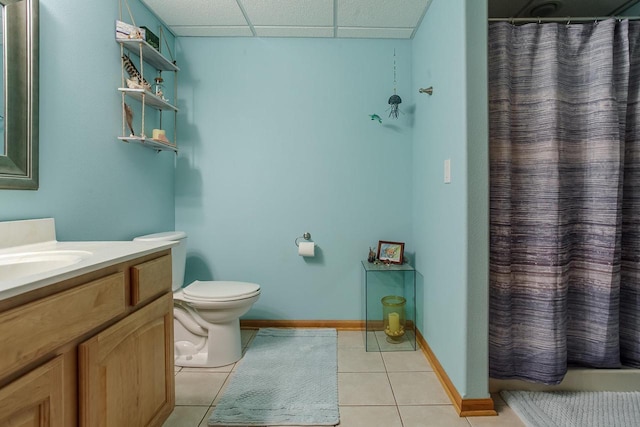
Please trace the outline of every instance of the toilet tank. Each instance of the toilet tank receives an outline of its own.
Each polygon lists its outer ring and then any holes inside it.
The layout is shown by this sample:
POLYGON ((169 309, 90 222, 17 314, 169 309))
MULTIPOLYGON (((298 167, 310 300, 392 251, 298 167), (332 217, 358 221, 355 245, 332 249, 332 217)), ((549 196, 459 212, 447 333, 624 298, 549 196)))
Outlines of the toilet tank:
POLYGON ((172 263, 172 290, 176 291, 182 287, 184 280, 186 257, 186 248, 187 236, 185 232, 179 231, 172 231, 168 232, 164 232, 151 234, 134 238, 133 241, 149 241, 153 242, 164 241, 178 241, 178 245, 171 247, 172 263))

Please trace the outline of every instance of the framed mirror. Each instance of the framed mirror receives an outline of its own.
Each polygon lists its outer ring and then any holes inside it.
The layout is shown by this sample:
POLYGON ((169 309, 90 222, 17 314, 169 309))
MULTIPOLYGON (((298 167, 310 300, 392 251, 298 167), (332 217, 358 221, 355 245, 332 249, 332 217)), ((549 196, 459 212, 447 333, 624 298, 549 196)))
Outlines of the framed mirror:
POLYGON ((3 106, 1 114, 0 125, 3 147, 0 151, 0 189, 38 189, 38 169, 39 161, 38 152, 39 130, 39 9, 38 0, 0 0, 2 28, 2 94, 3 106))

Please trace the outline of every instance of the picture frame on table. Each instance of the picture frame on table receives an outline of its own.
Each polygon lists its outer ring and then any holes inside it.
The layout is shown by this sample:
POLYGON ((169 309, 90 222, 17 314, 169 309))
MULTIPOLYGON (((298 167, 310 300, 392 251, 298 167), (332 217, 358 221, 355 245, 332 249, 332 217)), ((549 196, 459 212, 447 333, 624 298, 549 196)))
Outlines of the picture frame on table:
POLYGON ((379 241, 378 245, 377 256, 378 260, 382 262, 394 264, 403 264, 404 250, 404 242, 379 241))

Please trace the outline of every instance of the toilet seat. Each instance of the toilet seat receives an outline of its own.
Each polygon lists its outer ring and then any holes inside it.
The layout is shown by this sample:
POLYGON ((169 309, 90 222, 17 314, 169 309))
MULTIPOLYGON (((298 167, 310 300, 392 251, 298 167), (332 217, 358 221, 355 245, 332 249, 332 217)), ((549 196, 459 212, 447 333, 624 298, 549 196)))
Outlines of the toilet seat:
POLYGON ((230 281, 196 281, 182 289, 182 294, 185 301, 202 302, 219 302, 240 300, 254 297, 260 293, 260 286, 254 283, 230 281))

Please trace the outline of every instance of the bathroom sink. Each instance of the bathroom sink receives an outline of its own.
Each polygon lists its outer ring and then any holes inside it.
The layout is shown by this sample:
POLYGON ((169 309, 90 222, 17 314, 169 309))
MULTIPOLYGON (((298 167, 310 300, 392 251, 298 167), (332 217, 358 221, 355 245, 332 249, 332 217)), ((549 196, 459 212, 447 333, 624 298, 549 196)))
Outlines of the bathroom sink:
POLYGON ((69 266, 75 264, 92 255, 90 251, 72 250, 55 250, 49 251, 24 252, 0 255, 0 281, 5 280, 10 280, 50 271, 69 266))

